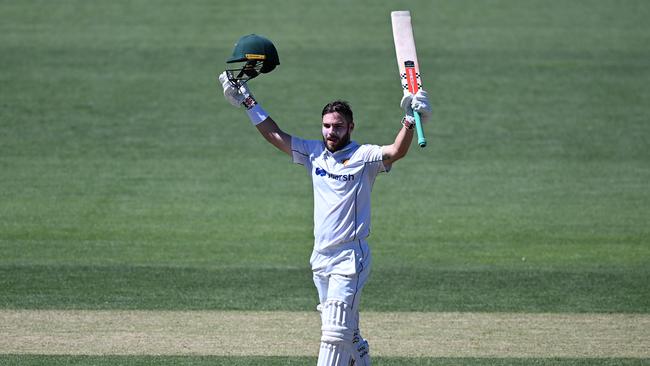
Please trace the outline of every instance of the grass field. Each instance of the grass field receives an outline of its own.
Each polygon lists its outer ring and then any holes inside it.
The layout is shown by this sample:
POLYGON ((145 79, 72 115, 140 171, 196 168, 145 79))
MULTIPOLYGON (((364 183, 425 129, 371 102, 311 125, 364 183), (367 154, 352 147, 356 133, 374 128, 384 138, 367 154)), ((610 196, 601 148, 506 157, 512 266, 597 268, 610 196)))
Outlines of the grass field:
MULTIPOLYGON (((317 5, 291 0, 256 4, 207 1, 15 1, 0 1, 0 311, 248 311, 310 312, 317 300, 308 265, 312 242, 312 192, 305 172, 261 139, 243 113, 225 103, 215 79, 238 36, 254 32, 271 38, 279 50, 281 65, 272 73, 250 82, 255 96, 287 132, 306 138, 319 138, 319 112, 324 104, 335 98, 349 99, 355 112, 355 140, 365 143, 390 144, 400 124, 399 90, 389 17, 391 10, 412 9, 423 82, 433 101, 434 116, 427 128, 429 147, 413 149, 391 172, 378 178, 373 192, 373 272, 361 305, 373 314, 412 313, 546 314, 591 316, 628 314, 647 321, 650 311, 650 27, 650 4, 642 0, 598 0, 551 1, 531 0, 372 2, 331 1, 317 5)), ((317 342, 312 356, 265 356, 72 354, 60 356, 45 348, 33 355, 0 348, 0 364, 138 365, 155 364, 293 365, 316 363, 317 342)), ((393 356, 377 348, 376 365, 636 365, 650 363, 646 356, 569 357, 551 353, 535 357, 457 355, 412 357, 393 356)), ((639 339, 650 339, 649 329, 639 339)))

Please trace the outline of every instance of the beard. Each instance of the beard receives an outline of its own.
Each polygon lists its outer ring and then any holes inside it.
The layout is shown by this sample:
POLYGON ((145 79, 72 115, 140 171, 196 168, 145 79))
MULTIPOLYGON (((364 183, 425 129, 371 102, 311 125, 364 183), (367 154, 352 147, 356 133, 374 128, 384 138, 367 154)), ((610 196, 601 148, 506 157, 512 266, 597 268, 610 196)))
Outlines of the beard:
POLYGON ((323 135, 323 141, 327 149, 331 152, 335 152, 341 149, 347 145, 350 141, 350 131, 348 130, 345 135, 341 136, 340 138, 337 136, 330 136, 333 140, 329 140, 323 135))

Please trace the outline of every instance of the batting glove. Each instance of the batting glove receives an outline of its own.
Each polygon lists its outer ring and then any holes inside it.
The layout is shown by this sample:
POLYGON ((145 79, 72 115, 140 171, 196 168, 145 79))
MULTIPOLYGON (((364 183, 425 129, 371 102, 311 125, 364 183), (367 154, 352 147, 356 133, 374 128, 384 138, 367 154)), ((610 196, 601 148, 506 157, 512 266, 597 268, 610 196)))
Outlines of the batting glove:
POLYGON ((402 98, 400 102, 400 107, 404 110, 405 114, 401 122, 403 126, 409 129, 413 129, 415 125, 415 120, 412 106, 410 105, 412 104, 413 94, 412 94, 405 90, 402 98))
POLYGON ((246 84, 245 82, 238 86, 232 83, 228 78, 226 72, 224 72, 218 76, 224 91, 224 96, 229 103, 236 107, 243 105, 246 109, 247 114, 252 124, 257 125, 266 120, 269 116, 267 112, 256 102, 246 84))
POLYGON ((424 124, 430 119, 432 114, 432 110, 431 105, 428 98, 428 93, 421 88, 412 98, 411 105, 412 110, 418 113, 420 116, 421 123, 424 124))
POLYGON ((400 102, 400 106, 404 111, 406 116, 413 116, 413 111, 412 104, 413 94, 412 94, 407 91, 405 91, 403 96, 400 102))
POLYGON ((225 71, 219 75, 218 78, 222 86, 225 99, 232 105, 239 108, 242 104, 245 98, 237 86, 232 83, 228 78, 225 71))
POLYGON ((225 71, 220 74, 218 78, 223 88, 224 96, 227 101, 231 104, 236 107, 240 107, 245 102, 248 97, 254 100, 252 95, 245 84, 240 86, 236 85, 229 80, 225 71))

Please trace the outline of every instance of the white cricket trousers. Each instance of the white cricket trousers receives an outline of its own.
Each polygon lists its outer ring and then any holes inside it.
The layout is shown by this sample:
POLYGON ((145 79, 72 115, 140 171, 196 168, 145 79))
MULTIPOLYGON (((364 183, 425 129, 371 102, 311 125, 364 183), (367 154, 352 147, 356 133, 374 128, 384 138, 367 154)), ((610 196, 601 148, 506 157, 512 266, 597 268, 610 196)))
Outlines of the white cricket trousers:
POLYGON ((329 300, 337 300, 346 303, 353 309, 358 310, 359 299, 362 291, 368 279, 372 262, 371 252, 367 242, 361 239, 339 245, 334 249, 323 251, 313 251, 310 261, 312 267, 314 283, 318 292, 320 305, 329 300))
POLYGON ((364 240, 358 240, 342 244, 333 249, 322 251, 314 251, 310 261, 312 266, 314 283, 318 291, 322 323, 321 349, 319 355, 318 366, 348 366, 353 359, 356 366, 370 366, 370 360, 368 343, 361 335, 359 328, 359 304, 362 290, 366 284, 370 271, 372 261, 368 243, 364 240))

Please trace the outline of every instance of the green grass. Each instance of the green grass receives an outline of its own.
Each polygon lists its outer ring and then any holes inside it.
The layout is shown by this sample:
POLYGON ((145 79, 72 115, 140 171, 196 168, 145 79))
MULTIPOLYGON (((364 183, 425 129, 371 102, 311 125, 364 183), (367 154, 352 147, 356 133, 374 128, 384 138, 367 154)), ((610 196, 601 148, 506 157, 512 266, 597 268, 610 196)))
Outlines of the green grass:
MULTIPOLYGON (((4 289, 0 307, 16 309, 116 309, 200 310, 205 309, 230 310, 281 310, 314 311, 317 300, 309 269, 236 267, 209 269, 117 265, 110 266, 0 266, 0 286, 4 289)), ((545 312, 611 312, 644 313, 650 312, 650 302, 647 296, 650 276, 647 272, 620 270, 597 271, 489 270, 440 270, 433 268, 387 267, 374 272, 362 298, 363 309, 378 311, 454 311, 545 312)))
MULTIPOLYGON (((0 361, 8 365, 41 365, 45 362, 49 365, 126 365, 198 365, 225 365, 242 366, 265 365, 295 365, 316 364, 316 358, 304 357, 232 357, 198 356, 176 357, 154 356, 113 356, 107 357, 85 356, 52 356, 34 355, 28 356, 0 355, 0 361)), ((561 358, 535 359, 524 358, 520 359, 466 358, 422 358, 418 359, 406 358, 375 358, 372 363, 378 366, 408 365, 465 366, 518 366, 522 365, 547 366, 628 366, 647 365, 646 360, 613 358, 611 359, 565 359, 561 358)))
MULTIPOLYGON (((429 145, 424 151, 416 147, 386 175, 378 177, 373 196, 373 275, 363 298, 363 309, 401 311, 649 312, 650 294, 650 153, 650 7, 646 1, 578 0, 567 2, 534 0, 375 2, 332 1, 315 5, 293 0, 257 4, 204 1, 0 1, 0 307, 39 309, 312 309, 316 300, 307 265, 312 243, 311 194, 307 173, 261 139, 243 113, 225 103, 215 79, 238 36, 253 32, 270 37, 279 49, 281 64, 275 72, 250 82, 256 97, 287 132, 308 138, 319 138, 319 109, 333 98, 349 99, 355 111, 356 141, 389 144, 398 127, 400 98, 389 18, 390 10, 411 8, 424 84, 430 93, 434 114, 427 128, 429 145)), ((645 360, 410 359, 409 364, 543 365, 644 364, 645 360)), ((147 364, 152 358, 23 356, 0 356, 3 363, 147 364)), ((213 363, 217 358, 160 358, 156 362, 213 363)), ((376 364, 401 364, 408 361, 383 359, 376 364)), ((239 359, 232 364, 255 364, 257 359, 239 359)), ((289 358, 263 361, 289 365, 289 358)))

